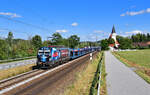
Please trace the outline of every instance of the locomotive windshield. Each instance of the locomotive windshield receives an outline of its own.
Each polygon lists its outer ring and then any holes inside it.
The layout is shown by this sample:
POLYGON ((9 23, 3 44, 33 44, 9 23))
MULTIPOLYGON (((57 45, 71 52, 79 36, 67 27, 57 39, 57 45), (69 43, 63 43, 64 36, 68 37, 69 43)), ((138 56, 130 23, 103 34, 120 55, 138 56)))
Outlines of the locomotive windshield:
POLYGON ((43 47, 38 50, 38 55, 41 55, 50 56, 50 49, 46 47, 43 47))

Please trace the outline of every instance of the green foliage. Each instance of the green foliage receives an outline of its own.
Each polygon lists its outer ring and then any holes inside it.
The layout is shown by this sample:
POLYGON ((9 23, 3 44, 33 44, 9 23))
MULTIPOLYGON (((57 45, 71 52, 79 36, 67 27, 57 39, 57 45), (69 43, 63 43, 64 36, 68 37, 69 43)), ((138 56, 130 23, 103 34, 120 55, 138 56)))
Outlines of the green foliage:
POLYGON ((0 39, 0 60, 6 59, 8 55, 6 54, 8 54, 7 51, 8 53, 7 47, 8 45, 5 40, 0 39))
POLYGON ((43 41, 42 46, 48 46, 52 44, 51 41, 43 41))
POLYGON ((32 39, 32 43, 36 49, 37 49, 42 46, 42 40, 40 36, 39 35, 35 35, 32 39))
MULTIPOLYGON (((0 60, 10 59, 15 58, 19 58, 23 57, 34 56, 36 55, 36 50, 34 45, 33 47, 33 44, 31 40, 15 39, 13 39, 13 34, 14 33, 10 32, 9 31, 8 36, 6 39, 0 39, 0 60)), ((33 39, 35 40, 34 37, 33 39)))
MULTIPOLYGON (((99 46, 100 42, 92 42, 88 41, 84 42, 80 42, 80 37, 79 37, 76 35, 71 35, 71 36, 67 38, 63 38, 60 33, 54 33, 51 38, 52 38, 50 44, 48 45, 62 45, 66 47, 73 48, 82 48, 90 46, 92 47, 93 46, 99 46)), ((44 41, 43 44, 44 45, 45 44, 46 46, 47 44, 46 45, 44 41)))
POLYGON ((143 42, 150 41, 150 34, 149 33, 145 34, 139 34, 141 33, 134 35, 131 36, 132 42, 143 42))
POLYGON ((105 40, 101 40, 101 49, 104 50, 108 50, 109 48, 109 44, 107 39, 103 39, 105 40))
POLYGON ((63 45, 63 37, 58 33, 54 33, 52 36, 52 44, 55 45, 63 45))
POLYGON ((11 32, 8 33, 7 41, 10 46, 12 46, 13 40, 13 33, 11 32))
MULTIPOLYGON (((127 37, 117 36, 116 38, 120 45, 119 46, 120 49, 136 49, 134 48, 139 49, 146 49, 150 48, 150 46, 135 45, 134 44, 134 43, 145 42, 150 41, 150 34, 149 33, 145 34, 139 34, 141 33, 134 35, 130 36, 132 37, 127 37)), ((109 44, 113 44, 114 42, 114 40, 112 39, 107 39, 109 40, 105 39, 101 41, 101 44, 102 50, 106 50, 109 48, 107 47, 109 44)), ((113 31, 115 31, 114 29, 113 31)))
POLYGON ((71 48, 75 48, 79 43, 80 39, 77 35, 73 35, 68 38, 69 44, 70 49, 71 48))
POLYGON ((117 41, 118 41, 120 45, 119 48, 122 49, 129 49, 133 46, 131 46, 132 44, 132 40, 127 37, 117 36, 117 41))
POLYGON ((108 43, 110 44, 114 44, 115 43, 114 39, 110 38, 109 40, 108 38, 108 43))

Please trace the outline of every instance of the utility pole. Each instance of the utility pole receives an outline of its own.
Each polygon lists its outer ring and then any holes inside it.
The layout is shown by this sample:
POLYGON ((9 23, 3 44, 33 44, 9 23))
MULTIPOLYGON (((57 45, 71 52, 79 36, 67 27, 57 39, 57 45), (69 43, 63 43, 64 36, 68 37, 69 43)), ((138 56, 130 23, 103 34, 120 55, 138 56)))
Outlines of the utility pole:
POLYGON ((96 47, 97 45, 97 35, 96 37, 96 47))
POLYGON ((50 43, 51 43, 51 39, 54 37, 47 37, 47 43, 49 38, 50 39, 50 43))

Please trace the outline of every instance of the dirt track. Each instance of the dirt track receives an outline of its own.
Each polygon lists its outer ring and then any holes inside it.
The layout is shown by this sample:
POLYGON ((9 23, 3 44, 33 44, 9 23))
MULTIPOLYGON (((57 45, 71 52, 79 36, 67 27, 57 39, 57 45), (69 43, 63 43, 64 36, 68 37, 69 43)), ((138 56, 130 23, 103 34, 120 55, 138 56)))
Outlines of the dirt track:
POLYGON ((75 76, 76 72, 83 71, 86 66, 89 60, 89 55, 86 55, 86 56, 79 60, 75 61, 68 65, 63 67, 63 68, 60 69, 50 73, 47 75, 46 75, 39 79, 37 79, 33 81, 18 88, 16 88, 13 90, 5 94, 6 95, 58 95, 63 93, 65 88, 69 85, 72 84, 75 79, 75 76))

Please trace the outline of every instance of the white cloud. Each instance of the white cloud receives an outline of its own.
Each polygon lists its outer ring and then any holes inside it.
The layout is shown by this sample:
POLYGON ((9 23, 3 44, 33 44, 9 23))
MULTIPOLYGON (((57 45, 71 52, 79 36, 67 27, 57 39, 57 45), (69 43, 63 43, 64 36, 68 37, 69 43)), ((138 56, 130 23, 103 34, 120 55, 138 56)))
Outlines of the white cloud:
POLYGON ((79 23, 75 22, 71 24, 71 26, 75 26, 74 27, 79 25, 77 24, 79 23))
POLYGON ((134 11, 130 11, 132 12, 127 11, 127 12, 120 15, 121 16, 133 16, 142 14, 146 13, 150 13, 150 8, 145 9, 147 10, 134 11))
POLYGON ((101 33, 105 31, 99 30, 94 30, 94 33, 101 33))
POLYGON ((0 15, 10 16, 12 18, 16 18, 23 17, 15 13, 5 12, 0 12, 0 15))
POLYGON ((133 34, 144 33, 140 30, 134 30, 130 32, 126 32, 126 34, 133 34))
POLYGON ((124 12, 123 14, 119 15, 121 16, 125 16, 124 12))
POLYGON ((61 30, 57 30, 55 31, 60 33, 63 32, 64 33, 69 31, 65 29, 61 30))
POLYGON ((150 13, 150 8, 147 8, 146 12, 149 13, 150 13))

